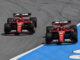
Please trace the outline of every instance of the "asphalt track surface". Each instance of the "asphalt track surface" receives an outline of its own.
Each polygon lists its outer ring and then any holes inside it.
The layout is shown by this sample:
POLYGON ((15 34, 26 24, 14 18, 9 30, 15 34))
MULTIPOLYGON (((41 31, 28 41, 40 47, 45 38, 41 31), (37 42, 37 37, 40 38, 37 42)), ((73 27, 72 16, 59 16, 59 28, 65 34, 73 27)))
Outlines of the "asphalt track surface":
POLYGON ((80 0, 0 0, 0 35, 1 33, 0 38, 0 60, 8 60, 13 57, 18 55, 31 49, 39 45, 45 41, 46 40, 42 37, 45 35, 46 26, 51 25, 51 22, 54 21, 61 21, 69 19, 72 20, 72 24, 76 24, 80 22, 80 0), (36 33, 32 35, 22 35, 18 36, 10 35, 7 36, 3 35, 4 24, 6 21, 8 17, 12 17, 12 14, 15 12, 19 12, 17 13, 23 12, 21 13, 31 12, 32 14, 32 16, 36 16, 38 20, 38 28, 36 29, 36 33))

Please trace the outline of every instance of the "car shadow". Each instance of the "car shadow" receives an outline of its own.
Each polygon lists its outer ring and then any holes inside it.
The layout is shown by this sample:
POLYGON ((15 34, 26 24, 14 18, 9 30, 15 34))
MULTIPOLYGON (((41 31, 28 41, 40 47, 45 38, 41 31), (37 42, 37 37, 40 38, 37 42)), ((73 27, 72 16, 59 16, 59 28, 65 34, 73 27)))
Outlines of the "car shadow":
POLYGON ((3 33, 0 35, 5 36, 23 36, 32 35, 34 34, 28 34, 30 33, 24 34, 7 34, 3 33))
POLYGON ((48 43, 50 44, 43 43, 41 44, 45 44, 47 46, 58 46, 69 45, 73 45, 77 43, 78 42, 74 43, 63 43, 59 44, 55 43, 48 43))

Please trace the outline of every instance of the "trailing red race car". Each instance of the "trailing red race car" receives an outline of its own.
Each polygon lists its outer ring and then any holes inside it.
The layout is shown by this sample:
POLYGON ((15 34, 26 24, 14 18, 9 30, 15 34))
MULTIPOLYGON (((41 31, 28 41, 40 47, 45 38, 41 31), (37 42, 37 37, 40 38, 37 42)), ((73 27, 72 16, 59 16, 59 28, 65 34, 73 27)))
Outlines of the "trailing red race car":
POLYGON ((53 43, 59 44, 64 43, 76 43, 77 41, 77 29, 76 25, 70 25, 69 27, 65 26, 63 26, 71 23, 71 21, 64 21, 62 22, 52 22, 53 26, 49 26, 46 27, 46 41, 45 39, 46 43, 46 44, 53 43), (56 27, 53 25, 57 25, 57 27, 56 27))
POLYGON ((5 34, 9 34, 14 33, 14 34, 27 33, 34 33, 35 31, 36 26, 37 28, 37 18, 35 17, 31 17, 31 13, 14 13, 13 16, 13 18, 9 18, 7 19, 7 23, 4 24, 4 32, 5 34), (23 18, 24 17, 26 18, 23 18))

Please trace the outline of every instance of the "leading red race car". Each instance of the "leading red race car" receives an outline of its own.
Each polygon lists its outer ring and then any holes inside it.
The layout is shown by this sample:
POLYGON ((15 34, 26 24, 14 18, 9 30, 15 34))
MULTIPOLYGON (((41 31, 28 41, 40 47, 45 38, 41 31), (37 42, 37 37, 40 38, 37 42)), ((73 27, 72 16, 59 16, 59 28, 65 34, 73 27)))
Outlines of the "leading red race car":
POLYGON ((70 25, 69 27, 65 26, 63 26, 71 23, 71 21, 64 21, 62 22, 52 22, 52 24, 53 26, 47 26, 46 31, 46 41, 45 39, 46 43, 46 44, 53 43, 59 44, 64 43, 76 43, 77 41, 77 29, 76 25, 70 25), (57 27, 56 27, 53 25, 57 25, 57 27))
POLYGON ((14 33, 14 34, 27 33, 34 33, 35 31, 36 26, 37 28, 37 18, 35 17, 31 17, 31 13, 14 13, 13 16, 15 18, 9 18, 7 19, 7 23, 4 24, 4 33, 6 34, 10 34, 14 33), (26 18, 23 18, 24 17, 26 18))

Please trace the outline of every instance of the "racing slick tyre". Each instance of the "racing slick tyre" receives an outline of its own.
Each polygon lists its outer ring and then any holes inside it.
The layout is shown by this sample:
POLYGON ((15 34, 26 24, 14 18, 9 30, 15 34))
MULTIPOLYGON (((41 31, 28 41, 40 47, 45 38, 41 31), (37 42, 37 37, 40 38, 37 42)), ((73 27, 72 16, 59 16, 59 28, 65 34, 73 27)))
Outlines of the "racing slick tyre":
POLYGON ((11 27, 9 23, 5 23, 4 26, 4 33, 7 34, 11 31, 11 27))
POLYGON ((45 38, 46 44, 49 44, 52 40, 52 33, 48 32, 47 34, 46 32, 46 40, 45 38))
POLYGON ((8 18, 7 21, 8 24, 10 21, 15 21, 15 19, 13 18, 8 18))
POLYGON ((76 25, 72 25, 71 24, 70 28, 75 29, 73 30, 77 32, 77 26, 76 25))
POLYGON ((32 22, 29 26, 29 30, 31 33, 31 34, 35 33, 35 28, 33 23, 32 22))
POLYGON ((35 17, 30 17, 30 19, 34 24, 35 27, 37 27, 37 18, 35 17))
POLYGON ((75 31, 71 32, 71 40, 74 42, 72 43, 77 43, 77 26, 76 25, 72 25, 71 28, 75 31))
POLYGON ((53 26, 47 26, 46 28, 46 32, 50 32, 51 29, 55 29, 55 27, 53 26))
POLYGON ((57 29, 53 26, 47 26, 46 29, 46 37, 52 38, 50 39, 47 38, 46 41, 47 39, 46 43, 52 41, 53 40, 54 42, 55 39, 59 39, 59 34, 55 32, 53 33, 50 32, 50 30, 54 29, 52 30, 57 29))

